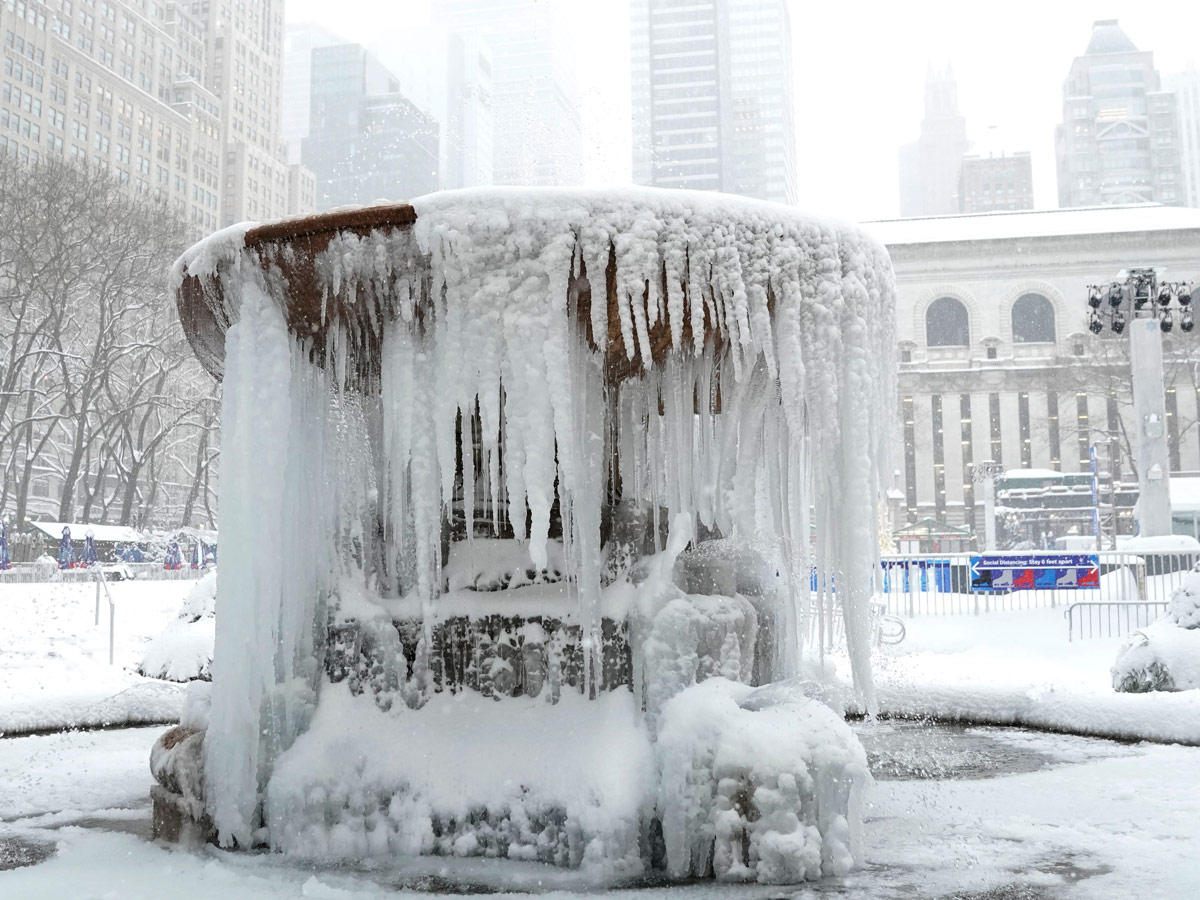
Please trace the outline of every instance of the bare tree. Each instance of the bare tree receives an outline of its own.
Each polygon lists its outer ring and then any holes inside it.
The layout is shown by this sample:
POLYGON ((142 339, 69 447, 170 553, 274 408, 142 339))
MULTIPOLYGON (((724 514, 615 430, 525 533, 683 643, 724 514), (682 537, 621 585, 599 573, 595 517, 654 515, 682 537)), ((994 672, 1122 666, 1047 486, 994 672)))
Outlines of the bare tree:
MULTIPOLYGON (((34 478, 57 488, 56 516, 63 521, 82 519, 145 525, 168 492, 165 485, 177 485, 181 497, 192 489, 193 472, 175 462, 198 451, 180 452, 180 441, 201 442, 201 433, 217 427, 204 402, 213 394, 213 384, 193 360, 175 320, 168 282, 170 266, 187 240, 183 224, 160 203, 130 197, 107 171, 52 161, 33 166, 0 157, 0 207, 7 225, 0 233, 0 467, 4 474, 0 506, 26 519, 34 478)), ((204 434, 205 448, 216 443, 204 434)))

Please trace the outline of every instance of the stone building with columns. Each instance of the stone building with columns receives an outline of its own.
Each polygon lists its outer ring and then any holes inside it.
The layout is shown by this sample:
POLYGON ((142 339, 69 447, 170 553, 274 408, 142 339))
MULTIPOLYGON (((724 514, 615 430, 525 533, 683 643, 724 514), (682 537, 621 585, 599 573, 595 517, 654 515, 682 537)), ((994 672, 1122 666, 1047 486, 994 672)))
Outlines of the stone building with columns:
MULTIPOLYGON (((975 495, 972 474, 975 463, 995 459, 1007 470, 1090 471, 1090 448, 1095 444, 1101 467, 1114 483, 1135 482, 1125 429, 1131 428, 1127 340, 1107 333, 1094 337, 1087 329, 1087 285, 1111 283, 1122 268, 1154 266, 1162 280, 1200 282, 1200 210, 1142 203, 1138 205, 899 219, 866 224, 890 250, 898 285, 899 391, 900 415, 894 460, 901 522, 932 518, 983 533, 982 498, 975 495)), ((1167 413, 1172 473, 1200 472, 1200 331, 1182 335, 1177 327, 1166 339, 1167 413)))

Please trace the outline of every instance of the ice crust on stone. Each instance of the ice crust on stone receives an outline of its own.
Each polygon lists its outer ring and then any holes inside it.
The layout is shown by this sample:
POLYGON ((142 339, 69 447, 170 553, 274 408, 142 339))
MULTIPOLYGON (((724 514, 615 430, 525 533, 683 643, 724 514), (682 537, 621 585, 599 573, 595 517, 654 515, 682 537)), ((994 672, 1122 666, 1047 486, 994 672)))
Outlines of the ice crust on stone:
POLYGON ((870 780, 864 749, 841 717, 821 702, 804 696, 796 685, 773 685, 758 689, 717 676, 682 691, 667 702, 662 711, 655 748, 659 774, 658 795, 669 873, 676 877, 715 875, 723 880, 786 884, 849 872, 861 854, 861 792, 870 780))
MULTIPOLYGON (((288 332, 282 274, 244 249, 243 232, 211 241, 180 261, 176 277, 216 273, 222 280, 226 334, 219 592, 210 724, 206 740, 206 805, 224 845, 254 842, 265 793, 273 810, 296 801, 272 781, 303 752, 310 722, 321 721, 333 694, 321 674, 325 623, 357 614, 366 621, 399 603, 419 611, 427 649, 443 604, 470 591, 449 590, 442 564, 443 523, 457 515, 464 520, 469 555, 479 525, 507 524, 522 544, 535 576, 560 565, 566 580, 521 590, 552 592, 584 630, 584 696, 594 694, 604 606, 616 599, 646 626, 634 644, 635 703, 651 710, 648 735, 678 692, 693 693, 718 676, 746 679, 745 625, 758 601, 741 594, 700 600, 672 586, 672 567, 698 528, 764 544, 780 560, 775 575, 787 586, 766 681, 800 672, 799 620, 844 615, 856 690, 868 710, 874 707, 868 646, 870 581, 895 403, 893 276, 884 248, 851 226, 813 219, 776 205, 690 192, 523 189, 446 192, 412 201, 418 217, 413 228, 339 233, 315 261, 325 300, 325 341, 288 332), (650 510, 656 535, 672 533, 651 576, 605 570, 600 518, 610 484, 619 483, 622 503, 650 510), (377 393, 354 381, 365 348, 378 347, 377 393), (718 644, 707 663, 678 637, 708 635, 718 644), (561 558, 549 538, 552 507, 562 522, 561 558), (631 374, 617 384, 605 366, 624 357, 631 374), (837 575, 809 591, 810 568, 837 575), (587 316, 572 314, 590 293, 587 316)), ((764 836, 756 845, 755 873, 838 871, 853 822, 817 814, 798 831, 784 823, 789 850, 764 836)), ((793 782, 753 783, 803 805, 807 789, 792 765, 793 782)), ((276 847, 284 843, 282 818, 267 830, 276 847)), ((453 568, 451 588, 479 587, 453 568)), ((410 718, 415 729, 427 712, 373 713, 410 718)), ((419 679, 427 662, 405 660, 419 679)))

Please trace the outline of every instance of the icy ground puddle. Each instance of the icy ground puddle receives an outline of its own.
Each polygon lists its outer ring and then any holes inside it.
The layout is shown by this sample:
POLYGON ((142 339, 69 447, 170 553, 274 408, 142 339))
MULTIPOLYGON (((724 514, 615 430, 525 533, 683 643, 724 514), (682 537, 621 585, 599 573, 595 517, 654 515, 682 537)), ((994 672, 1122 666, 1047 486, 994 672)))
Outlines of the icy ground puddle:
POLYGON ((1052 766, 1122 755, 1122 745, 1103 739, 1066 735, 1049 736, 1017 729, 978 727, 917 721, 882 720, 874 722, 862 721, 853 726, 866 751, 871 772, 877 780, 954 780, 983 779, 1033 772, 1052 766))

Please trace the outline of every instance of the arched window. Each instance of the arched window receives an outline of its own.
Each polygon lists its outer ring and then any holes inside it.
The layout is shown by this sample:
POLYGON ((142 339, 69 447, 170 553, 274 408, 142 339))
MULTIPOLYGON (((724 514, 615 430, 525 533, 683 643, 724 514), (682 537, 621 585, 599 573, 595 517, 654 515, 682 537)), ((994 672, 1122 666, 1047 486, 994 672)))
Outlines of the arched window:
POLYGON ((949 297, 942 297, 931 303, 926 312, 926 329, 927 347, 965 347, 969 345, 969 335, 968 314, 965 307, 959 300, 949 297))
POLYGON ((1041 294, 1029 293, 1018 298, 1012 307, 1011 320, 1014 343, 1054 343, 1056 339, 1055 312, 1052 302, 1041 294))

